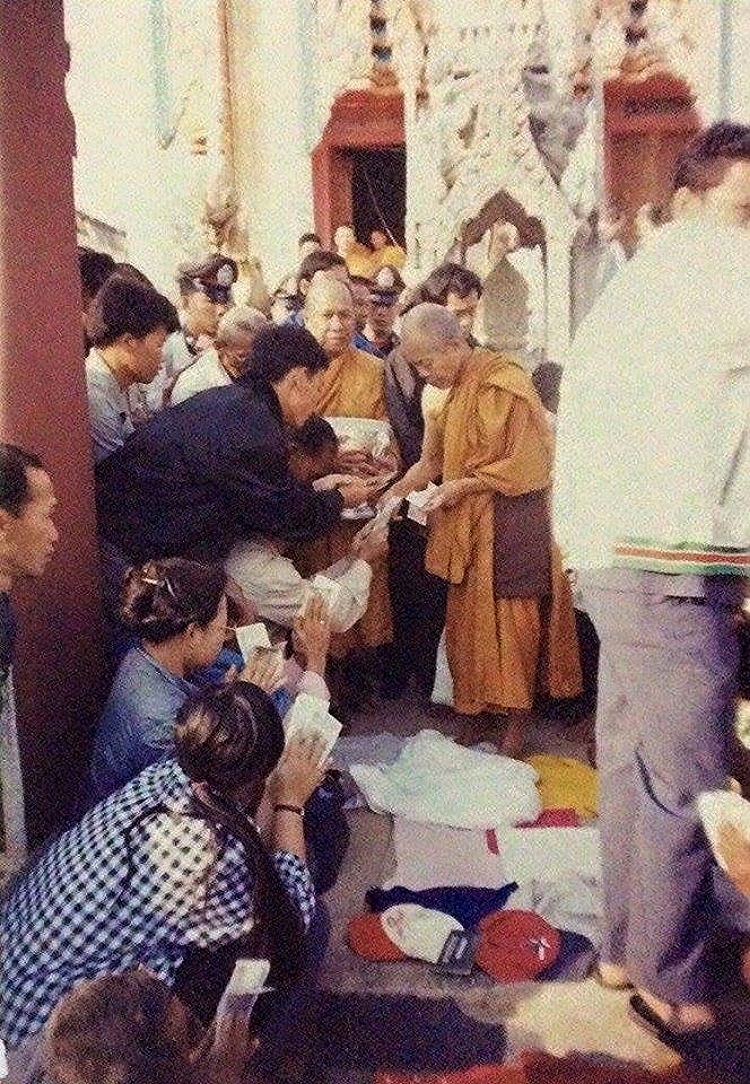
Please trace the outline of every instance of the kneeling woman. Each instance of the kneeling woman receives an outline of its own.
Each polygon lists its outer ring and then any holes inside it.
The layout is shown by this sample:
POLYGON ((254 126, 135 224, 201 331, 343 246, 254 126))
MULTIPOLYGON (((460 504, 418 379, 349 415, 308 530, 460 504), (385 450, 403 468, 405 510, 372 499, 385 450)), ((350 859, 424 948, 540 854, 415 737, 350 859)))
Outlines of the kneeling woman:
MULTIPOLYGON (((153 561, 126 571, 119 616, 137 642, 120 664, 95 737, 90 773, 84 799, 86 807, 102 800, 155 760, 174 753, 173 728, 177 710, 197 689, 195 675, 216 663, 227 632, 227 577, 221 565, 206 565, 178 558, 153 561)), ((290 704, 281 673, 274 671, 275 656, 257 658, 238 675, 271 693, 280 712, 290 704)), ((323 636, 322 651, 308 653, 307 670, 294 692, 303 691, 327 700, 328 692, 323 678, 328 642, 327 630, 311 630, 323 636)))
POLYGON ((88 812, 81 822, 57 838, 32 868, 17 882, 0 909, 0 1033, 18 1066, 26 1060, 55 1005, 78 981, 142 964, 171 985, 204 1020, 211 1015, 237 956, 265 956, 272 961, 271 981, 280 991, 268 996, 259 1054, 267 1068, 289 1043, 307 1007, 325 939, 306 862, 301 808, 322 778, 321 745, 317 738, 285 744, 281 720, 269 697, 252 684, 237 682, 200 692, 179 710, 175 730, 176 757, 152 764, 126 786, 88 812), (268 793, 273 811, 269 852, 262 845, 253 818, 264 791, 268 793))

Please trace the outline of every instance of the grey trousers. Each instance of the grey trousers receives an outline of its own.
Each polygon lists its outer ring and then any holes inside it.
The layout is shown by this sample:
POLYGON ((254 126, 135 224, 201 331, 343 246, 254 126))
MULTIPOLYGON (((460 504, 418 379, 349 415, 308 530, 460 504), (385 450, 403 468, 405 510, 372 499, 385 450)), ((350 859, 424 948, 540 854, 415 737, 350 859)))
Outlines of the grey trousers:
POLYGON ((578 576, 585 603, 600 639, 597 735, 604 887, 604 932, 602 960, 625 966, 634 984, 672 1003, 702 1002, 712 995, 710 944, 718 911, 712 893, 712 855, 692 803, 700 791, 724 787, 727 783, 729 747, 738 672, 738 644, 726 582, 713 591, 708 579, 704 595, 680 594, 679 578, 632 572, 626 577, 578 576))

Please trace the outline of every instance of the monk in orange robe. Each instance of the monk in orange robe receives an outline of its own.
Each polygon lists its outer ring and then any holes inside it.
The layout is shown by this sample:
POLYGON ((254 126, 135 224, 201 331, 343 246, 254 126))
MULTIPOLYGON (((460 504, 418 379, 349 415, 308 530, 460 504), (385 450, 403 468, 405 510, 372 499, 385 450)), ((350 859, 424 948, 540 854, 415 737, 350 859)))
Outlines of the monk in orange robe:
MULTIPOLYGON (((348 285, 335 280, 320 278, 313 281, 306 297, 304 315, 305 325, 317 340, 329 358, 329 368, 321 374, 317 413, 329 418, 359 418, 387 421, 384 397, 384 368, 381 360, 352 346, 355 324, 353 298, 348 285)), ((392 624, 387 571, 387 555, 372 563, 373 574, 367 611, 350 632, 334 638, 333 650, 339 657, 355 647, 375 648, 392 640, 392 624)), ((297 555, 302 572, 311 574, 350 554, 353 541, 361 524, 344 522, 328 536, 307 546, 297 555)), ((362 472, 371 474, 374 469, 371 456, 363 450, 344 450, 338 466, 352 475, 362 472)))
MULTIPOLYGON (((425 508, 430 517, 426 567, 449 583, 446 623, 446 649, 453 682, 455 711, 470 717, 486 713, 508 717, 501 748, 508 755, 521 755, 531 707, 542 686, 554 697, 573 697, 581 691, 581 675, 571 591, 550 534, 548 500, 553 454, 552 438, 543 407, 527 374, 513 360, 467 343, 454 316, 441 306, 425 304, 412 309, 401 325, 401 353, 427 383, 450 391, 443 411, 427 423, 421 459, 384 497, 401 496, 442 478, 425 508)), ((467 725, 467 733, 479 737, 478 728, 467 725)))

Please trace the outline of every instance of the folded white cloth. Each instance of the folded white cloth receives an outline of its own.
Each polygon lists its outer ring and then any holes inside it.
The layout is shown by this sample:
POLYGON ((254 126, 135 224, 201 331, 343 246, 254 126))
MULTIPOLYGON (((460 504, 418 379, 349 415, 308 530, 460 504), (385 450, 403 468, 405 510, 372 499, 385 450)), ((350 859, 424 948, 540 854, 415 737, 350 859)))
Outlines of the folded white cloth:
POLYGON ((557 880, 575 874, 601 882, 602 873, 599 830, 595 827, 584 826, 571 828, 502 828, 496 832, 499 854, 508 881, 524 882, 557 880))
POLYGON ((496 889, 507 881, 501 857, 490 848, 487 831, 476 829, 472 830, 414 821, 398 816, 394 818, 393 841, 396 863, 393 873, 382 886, 387 889, 398 885, 415 891, 441 886, 461 886, 496 889))
POLYGON ((449 935, 455 930, 463 930, 462 924, 450 915, 415 904, 404 903, 391 906, 381 913, 380 920, 384 930, 389 939, 407 956, 433 963, 437 962, 449 935))
POLYGON ((423 730, 407 742, 397 761, 391 766, 351 765, 350 772, 371 808, 377 812, 391 812, 418 821, 468 828, 486 828, 536 819, 541 811, 541 802, 536 786, 537 772, 528 765, 506 757, 464 748, 434 730, 423 730))

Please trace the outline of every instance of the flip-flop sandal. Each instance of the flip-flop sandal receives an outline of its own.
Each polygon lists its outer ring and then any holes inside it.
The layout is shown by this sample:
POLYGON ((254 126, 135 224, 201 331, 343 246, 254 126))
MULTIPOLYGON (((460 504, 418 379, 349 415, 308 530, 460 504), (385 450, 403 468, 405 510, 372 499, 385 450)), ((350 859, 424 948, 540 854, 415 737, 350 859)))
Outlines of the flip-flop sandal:
POLYGON ((610 991, 625 991, 634 989, 633 983, 627 979, 619 981, 606 980, 603 974, 599 963, 595 963, 590 973, 592 978, 604 989, 610 991))
POLYGON ((678 1016, 674 1009, 670 1009, 670 1015, 666 1020, 655 1012, 640 995, 634 994, 629 1001, 628 1015, 632 1021, 663 1044, 678 1052, 701 1042, 714 1035, 717 1029, 715 1024, 690 1029, 670 1027, 670 1021, 678 1021, 678 1016))

